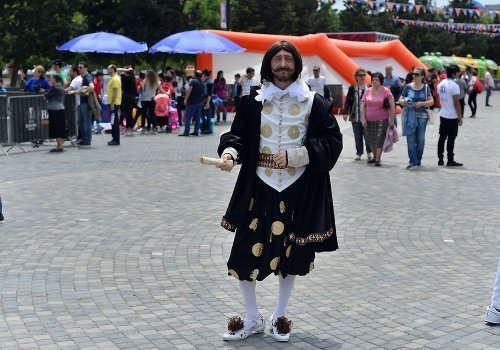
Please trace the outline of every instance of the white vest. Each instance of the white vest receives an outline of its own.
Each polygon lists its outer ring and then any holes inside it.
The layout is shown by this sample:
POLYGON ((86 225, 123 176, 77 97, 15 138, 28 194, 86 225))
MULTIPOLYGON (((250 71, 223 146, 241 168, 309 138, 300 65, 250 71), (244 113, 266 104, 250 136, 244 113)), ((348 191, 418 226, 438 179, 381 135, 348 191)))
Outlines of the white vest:
MULTIPOLYGON (((299 148, 304 145, 307 129, 308 121, 312 106, 315 92, 309 91, 309 87, 300 81, 296 81, 285 90, 280 90, 272 84, 268 83, 264 84, 255 100, 261 100, 263 103, 261 118, 261 127, 259 152, 266 154, 274 154, 292 148, 299 148)), ((262 181, 279 192, 282 191, 294 183, 305 172, 306 166, 295 168, 290 167, 283 169, 275 169, 257 166, 257 174, 262 181)))

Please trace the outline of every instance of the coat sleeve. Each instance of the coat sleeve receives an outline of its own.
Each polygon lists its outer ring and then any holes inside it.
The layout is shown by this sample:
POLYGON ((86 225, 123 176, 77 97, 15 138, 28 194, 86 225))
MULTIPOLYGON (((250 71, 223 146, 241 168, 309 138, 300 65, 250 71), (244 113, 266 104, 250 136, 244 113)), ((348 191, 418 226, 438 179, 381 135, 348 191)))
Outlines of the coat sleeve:
POLYGON ((253 88, 251 93, 242 104, 235 115, 235 116, 229 132, 222 134, 218 148, 218 153, 220 157, 225 149, 231 147, 237 150, 238 156, 235 161, 240 164, 245 162, 246 149, 249 141, 249 130, 248 125, 251 114, 254 99, 256 95, 256 92, 253 88))
POLYGON ((351 85, 348 90, 348 92, 346 98, 344 109, 344 114, 349 114, 350 116, 350 111, 352 108, 354 100, 354 90, 353 85, 351 85))
POLYGON ((305 144, 309 157, 309 167, 311 171, 316 173, 329 172, 334 166, 339 157, 343 147, 342 136, 339 126, 334 116, 331 114, 332 104, 328 101, 316 94, 310 119, 308 134, 305 144))

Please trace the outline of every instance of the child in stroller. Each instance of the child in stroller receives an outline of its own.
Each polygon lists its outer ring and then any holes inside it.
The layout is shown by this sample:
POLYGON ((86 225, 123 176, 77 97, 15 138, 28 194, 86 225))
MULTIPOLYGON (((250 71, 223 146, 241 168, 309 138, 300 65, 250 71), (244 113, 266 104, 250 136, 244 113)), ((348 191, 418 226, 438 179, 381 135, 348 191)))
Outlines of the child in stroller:
POLYGON ((178 125, 177 110, 175 107, 176 104, 174 100, 171 100, 168 94, 161 93, 156 95, 155 100, 155 113, 160 130, 164 130, 167 134, 171 132, 178 129, 178 125))

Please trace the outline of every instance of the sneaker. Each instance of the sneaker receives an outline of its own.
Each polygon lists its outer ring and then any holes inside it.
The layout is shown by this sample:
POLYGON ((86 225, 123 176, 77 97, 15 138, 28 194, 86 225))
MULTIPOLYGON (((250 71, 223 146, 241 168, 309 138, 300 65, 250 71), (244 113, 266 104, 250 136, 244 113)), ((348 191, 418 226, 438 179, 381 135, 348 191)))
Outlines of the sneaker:
POLYGON ((110 141, 109 143, 108 141, 108 146, 116 146, 120 145, 120 143, 115 141, 110 141))
POLYGON ((59 153, 64 151, 64 149, 62 148, 54 148, 49 151, 51 153, 59 153))
POLYGON ((4 221, 4 217, 2 213, 0 213, 0 221, 4 221))
POLYGON ((353 159, 357 161, 361 160, 361 155, 356 155, 355 159, 353 159))
POLYGON ((381 161, 379 160, 377 161, 375 161, 375 166, 376 166, 380 167, 381 165, 381 161))
POLYGON ((286 317, 282 316, 274 320, 274 314, 270 316, 269 323, 268 328, 269 326, 269 331, 275 340, 281 342, 288 342, 290 335, 292 325, 292 321, 288 320, 286 317))
POLYGON ((191 133, 190 134, 190 135, 195 136, 199 136, 199 133, 195 133, 193 132, 191 133))
POLYGON ((414 165, 411 164, 407 166, 406 169, 409 170, 414 169, 418 166, 414 165))
POLYGON ((448 161, 446 165, 450 167, 457 167, 464 166, 462 165, 464 164, 453 161, 448 161))
POLYGON ((184 136, 188 137, 190 135, 188 134, 180 133, 182 134, 179 134, 177 135, 181 137, 184 136))
POLYGON ((241 340, 245 339, 249 336, 253 334, 257 334, 263 332, 265 328, 265 321, 261 315, 259 319, 250 321, 251 323, 250 327, 246 331, 244 325, 244 321, 239 317, 235 316, 228 319, 228 332, 222 336, 224 341, 241 340))
POLYGON ((374 164, 375 163, 375 159, 371 158, 372 159, 368 159, 367 162, 369 164, 374 164))
POLYGON ((485 314, 485 323, 498 324, 500 324, 500 310, 497 309, 490 305, 490 307, 489 305, 485 314))
POLYGON ((439 159, 438 162, 438 166, 444 166, 444 162, 443 159, 439 159))
POLYGON ((92 146, 90 144, 86 144, 80 143, 79 146, 81 148, 89 148, 92 146))
POLYGON ((474 115, 472 115, 468 118, 476 118, 476 116, 474 115))

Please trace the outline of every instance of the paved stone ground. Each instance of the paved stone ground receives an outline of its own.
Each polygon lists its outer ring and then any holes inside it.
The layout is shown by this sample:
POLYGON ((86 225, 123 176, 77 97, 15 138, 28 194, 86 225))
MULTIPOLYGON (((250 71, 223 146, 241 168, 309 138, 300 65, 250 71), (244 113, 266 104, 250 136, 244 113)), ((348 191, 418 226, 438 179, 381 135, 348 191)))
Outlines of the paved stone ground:
MULTIPOLYGON (((500 216, 498 205, 500 196, 499 141, 500 115, 497 107, 485 109, 482 95, 477 120, 466 119, 458 134, 455 159, 465 163, 463 170, 436 167, 437 126, 429 126, 423 168, 408 172, 404 137, 392 153, 384 155, 381 169, 354 160, 354 143, 349 123, 341 121, 346 147, 331 175, 338 228, 340 251, 318 255, 314 272, 297 280, 287 315, 295 322, 290 344, 277 344, 268 334, 253 336, 239 343, 224 343, 221 339, 228 317, 244 311, 236 280, 226 276, 225 264, 234 235, 218 226, 233 187, 238 171, 228 174, 197 163, 198 155, 215 156, 218 139, 213 136, 179 138, 174 134, 123 138, 121 147, 107 147, 108 135, 94 136, 92 149, 69 148, 62 154, 47 154, 47 147, 24 154, 16 150, 9 156, 0 156, 0 186, 6 219, 0 226, 0 349, 243 349, 268 348, 315 349, 500 349, 500 327, 485 326, 483 319, 499 258, 500 216)), ((277 280, 273 276, 258 285, 261 311, 267 317, 276 304, 277 280)), ((496 93, 491 103, 500 107, 500 97, 496 93)), ((216 127, 219 132, 229 125, 216 127)))

